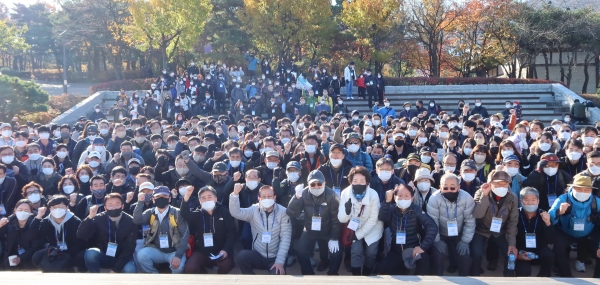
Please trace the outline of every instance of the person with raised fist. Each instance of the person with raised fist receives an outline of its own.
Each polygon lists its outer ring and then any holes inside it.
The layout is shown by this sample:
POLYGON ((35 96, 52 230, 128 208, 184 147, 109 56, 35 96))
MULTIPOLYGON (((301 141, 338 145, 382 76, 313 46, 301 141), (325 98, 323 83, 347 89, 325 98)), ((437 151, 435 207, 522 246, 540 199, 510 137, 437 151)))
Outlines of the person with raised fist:
MULTIPOLYGON (((34 253, 44 248, 44 239, 35 237, 31 233, 40 229, 32 227, 33 222, 36 216, 33 213, 32 203, 26 199, 22 199, 17 202, 14 208, 14 213, 7 218, 0 219, 0 235, 5 243, 5 245, 2 263, 7 270, 31 270, 35 269, 32 263, 32 257, 34 253), (12 262, 8 259, 12 256, 18 256, 12 262)), ((45 207, 42 211, 45 212, 45 207)))

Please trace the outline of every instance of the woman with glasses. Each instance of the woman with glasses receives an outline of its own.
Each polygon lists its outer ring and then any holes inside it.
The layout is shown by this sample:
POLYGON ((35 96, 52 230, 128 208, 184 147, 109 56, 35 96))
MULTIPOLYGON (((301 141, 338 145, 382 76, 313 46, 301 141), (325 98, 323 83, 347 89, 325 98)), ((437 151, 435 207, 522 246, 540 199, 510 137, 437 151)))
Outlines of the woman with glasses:
POLYGON ((47 202, 46 198, 42 195, 43 193, 43 188, 38 184, 34 182, 27 183, 22 189, 22 196, 24 197, 32 203, 32 212, 34 215, 38 215, 38 209, 46 207, 47 202))
POLYGON ((468 276, 470 271, 471 261, 469 253, 469 245, 473 237, 475 229, 475 219, 472 214, 475 205, 473 197, 465 191, 460 189, 460 178, 456 175, 452 173, 447 173, 442 176, 440 180, 440 189, 431 196, 427 205, 427 213, 435 222, 438 226, 438 232, 434 244, 435 249, 431 250, 433 273, 442 277, 444 270, 444 259, 447 254, 449 257, 449 266, 447 270, 450 274, 459 271, 459 276, 468 276))

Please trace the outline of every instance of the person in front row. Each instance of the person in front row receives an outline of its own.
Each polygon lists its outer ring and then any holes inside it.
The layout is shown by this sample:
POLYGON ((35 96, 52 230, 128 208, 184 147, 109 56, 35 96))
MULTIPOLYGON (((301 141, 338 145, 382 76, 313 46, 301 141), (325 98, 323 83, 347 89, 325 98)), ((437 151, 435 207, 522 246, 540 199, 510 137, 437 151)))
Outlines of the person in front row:
POLYGON ((417 205, 413 203, 415 193, 412 187, 405 184, 400 184, 395 186, 394 190, 387 190, 385 202, 381 206, 379 213, 378 219, 389 225, 392 238, 390 251, 384 259, 379 263, 377 273, 383 275, 408 275, 410 270, 415 269, 414 275, 430 275, 430 260, 428 252, 433 246, 434 241, 438 232, 438 227, 433 220, 417 205))
POLYGON ((253 238, 252 250, 242 250, 239 254, 237 262, 241 270, 242 274, 254 274, 253 269, 268 270, 269 274, 285 275, 285 263, 291 242, 291 238, 292 230, 289 216, 286 213, 286 208, 280 205, 275 203, 276 197, 273 187, 268 185, 262 186, 258 191, 259 204, 254 204, 247 208, 240 208, 239 193, 243 187, 241 183, 235 183, 233 192, 229 198, 231 215, 236 219, 248 222, 250 225, 253 238))
POLYGON ((192 196, 194 191, 194 186, 187 186, 185 192, 181 206, 181 214, 190 226, 190 234, 195 237, 193 251, 185 265, 185 273, 206 273, 205 267, 217 266, 217 274, 226 274, 230 272, 234 266, 233 255, 233 249, 235 241, 237 237, 235 225, 235 221, 227 208, 217 201, 217 191, 211 186, 206 186, 201 188, 198 192, 200 208, 192 211, 189 204, 194 200, 192 196))
MULTIPOLYGON (((154 189, 153 198, 154 207, 144 211, 142 206, 134 208, 134 222, 139 225, 149 225, 149 231, 144 240, 144 247, 137 252, 137 258, 142 272, 147 273, 159 273, 153 264, 168 263, 172 273, 182 273, 184 269, 186 260, 185 254, 188 246, 188 240, 189 236, 188 225, 184 218, 180 214, 179 208, 169 206, 171 197, 171 193, 166 186, 159 186, 154 189)), ((138 197, 138 202, 144 202, 146 194, 140 193, 138 197)))
POLYGON ((431 250, 432 254, 434 273, 439 276, 443 276, 445 255, 449 255, 449 263, 448 272, 453 273, 458 270, 460 276, 468 276, 471 266, 471 258, 469 254, 469 245, 473 237, 475 230, 475 219, 472 214, 475 204, 472 196, 467 192, 460 189, 460 178, 451 172, 449 172, 440 177, 440 190, 432 194, 427 205, 427 213, 436 223, 439 227, 439 233, 434 244, 435 249, 431 250))
POLYGON ((298 261, 303 275, 314 275, 314 271, 311 265, 310 258, 313 255, 315 242, 319 244, 320 257, 321 261, 317 267, 317 271, 325 271, 329 266, 328 275, 337 275, 341 264, 342 254, 340 250, 339 238, 341 237, 341 224, 338 218, 339 199, 333 190, 325 185, 325 178, 322 172, 318 170, 313 170, 307 175, 308 187, 305 188, 303 184, 300 184, 295 187, 296 194, 291 200, 286 212, 291 218, 298 218, 304 211, 304 223, 305 229, 300 238, 298 244, 298 261))
POLYGON ((519 255, 517 258, 518 262, 515 271, 517 276, 526 277, 530 277, 532 272, 531 266, 536 263, 541 265, 538 275, 538 277, 551 277, 555 261, 555 255, 552 250, 548 247, 548 243, 553 243, 553 238, 555 235, 554 227, 551 222, 549 213, 539 209, 539 193, 534 187, 526 187, 520 190, 521 204, 522 205, 519 216, 517 239, 517 249, 519 249, 519 255), (533 254, 537 255, 537 258, 532 258, 533 254))
POLYGON ((512 179, 508 173, 504 171, 493 170, 488 176, 488 182, 481 185, 480 189, 476 191, 474 198, 475 202, 475 208, 472 214, 476 220, 476 230, 470 245, 472 261, 471 270, 471 276, 479 276, 483 252, 486 242, 495 244, 501 252, 506 254, 506 261, 504 265, 504 277, 510 277, 514 276, 514 268, 508 269, 508 262, 512 253, 516 263, 518 263, 516 259, 518 255, 516 244, 517 226, 519 211, 517 197, 510 189, 510 184, 512 179))

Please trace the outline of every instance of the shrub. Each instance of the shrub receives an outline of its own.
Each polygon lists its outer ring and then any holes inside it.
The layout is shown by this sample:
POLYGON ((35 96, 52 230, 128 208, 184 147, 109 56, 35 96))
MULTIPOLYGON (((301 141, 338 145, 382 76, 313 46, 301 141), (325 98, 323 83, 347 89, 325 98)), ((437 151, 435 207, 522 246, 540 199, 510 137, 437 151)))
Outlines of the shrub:
POLYGON ((31 72, 23 71, 13 70, 7 67, 4 67, 0 69, 0 73, 3 75, 18 77, 22 79, 30 79, 31 77, 31 72))
POLYGON ((0 121, 5 121, 17 114, 22 114, 40 112, 46 112, 48 109, 47 103, 49 99, 48 93, 44 91, 35 82, 22 80, 16 77, 12 77, 5 75, 0 75, 0 121))
MULTIPOLYGON (((67 76, 68 81, 73 83, 86 82, 101 82, 112 81, 116 80, 116 74, 114 69, 108 69, 110 70, 103 71, 73 72, 69 72, 67 76)), ((49 70, 41 70, 34 72, 35 79, 41 81, 62 82, 63 78, 63 74, 61 70, 55 69, 49 70)), ((122 72, 125 79, 138 79, 144 77, 145 71, 139 70, 126 70, 122 72)))
POLYGON ((505 78, 494 78, 472 77, 437 78, 433 77, 386 77, 387 85, 392 86, 426 85, 476 85, 499 84, 540 84, 559 83, 565 85, 561 82, 543 80, 537 79, 527 79, 505 78))
POLYGON ((60 114, 68 110, 80 102, 84 100, 88 96, 79 96, 64 94, 63 94, 59 96, 51 96, 49 101, 48 104, 51 109, 51 110, 55 110, 60 114))
POLYGON ((122 80, 105 82, 97 85, 90 86, 90 94, 93 94, 98 91, 118 91, 122 88, 126 90, 141 90, 150 89, 150 85, 156 81, 152 78, 147 78, 145 79, 122 80))

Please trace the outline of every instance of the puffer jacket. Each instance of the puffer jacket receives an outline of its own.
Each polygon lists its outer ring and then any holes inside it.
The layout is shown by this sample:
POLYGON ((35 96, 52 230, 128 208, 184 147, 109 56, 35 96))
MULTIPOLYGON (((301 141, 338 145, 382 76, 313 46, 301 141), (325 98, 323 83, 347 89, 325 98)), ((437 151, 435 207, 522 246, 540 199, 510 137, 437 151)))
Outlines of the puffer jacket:
POLYGON ((458 198, 456 202, 452 203, 445 198, 440 191, 435 192, 430 198, 427 207, 427 213, 436 223, 440 228, 435 240, 439 241, 441 235, 448 236, 447 227, 447 223, 449 220, 448 214, 451 218, 451 220, 457 220, 458 233, 461 237, 461 240, 466 243, 470 243, 473 237, 475 230, 475 219, 472 214, 475 207, 474 199, 470 194, 463 190, 459 190, 458 198))
POLYGON ((584 237, 590 234, 599 223, 598 207, 600 207, 600 198, 592 195, 591 198, 584 202, 580 202, 573 198, 573 192, 571 188, 566 194, 562 194, 557 198, 549 211, 552 224, 555 225, 556 229, 563 231, 569 236, 577 238, 584 237), (581 231, 574 231, 574 218, 584 219, 584 229, 581 231), (560 204, 569 202, 570 206, 564 214, 560 216, 560 204), (592 199, 595 199, 596 207, 596 211, 592 211, 592 199))
POLYGON ((557 172, 557 174, 551 177, 544 173, 536 170, 532 171, 522 183, 523 188, 528 186, 533 187, 539 191, 539 208, 546 211, 553 205, 549 205, 548 193, 552 193, 557 197, 565 193, 567 188, 567 184, 571 183, 572 178, 566 171, 559 169, 557 172))
POLYGON ((271 258, 276 257, 275 263, 281 264, 285 264, 287 255, 291 242, 292 229, 291 228, 290 218, 286 213, 286 208, 278 204, 274 204, 274 210, 268 216, 262 208, 257 204, 253 204, 248 208, 240 209, 239 195, 230 194, 229 199, 229 204, 231 215, 235 218, 250 223, 253 238, 252 249, 260 253, 265 258, 271 258), (269 243, 262 242, 263 232, 268 232, 272 235, 269 243))
POLYGON ((287 215, 293 218, 298 218, 304 210, 304 226, 306 231, 313 236, 320 238, 328 238, 331 240, 339 240, 341 236, 341 224, 337 216, 339 208, 339 198, 332 189, 326 186, 324 191, 320 196, 316 197, 309 192, 309 187, 305 187, 302 193, 302 197, 299 199, 294 195, 286 211, 287 215), (312 231, 312 216, 321 216, 321 231, 312 231))
POLYGON ((383 229, 383 222, 378 220, 378 217, 380 206, 379 198, 377 192, 369 187, 366 188, 366 193, 360 203, 352 193, 352 186, 351 186, 344 189, 341 194, 338 214, 338 218, 341 223, 348 223, 352 218, 357 218, 360 222, 355 233, 357 239, 360 240, 364 238, 365 242, 370 245, 377 241, 382 237, 383 229), (350 215, 346 215, 345 204, 350 198, 352 205, 352 211, 350 215), (357 217, 361 211, 362 205, 364 208, 360 217, 357 217))
POLYGON ((391 203, 384 202, 381 206, 378 217, 383 222, 388 225, 392 233, 392 249, 396 252, 402 252, 404 248, 413 248, 417 246, 420 246, 422 250, 426 252, 431 248, 438 233, 438 226, 428 215, 422 212, 421 208, 413 203, 404 214, 400 209, 396 207, 395 201, 389 202, 391 203), (396 233, 399 228, 406 231, 406 242, 404 245, 396 244, 396 233))
POLYGON ((509 246, 516 246, 516 241, 518 217, 519 213, 517 196, 509 190, 508 193, 497 202, 492 190, 488 195, 484 196, 481 190, 477 190, 474 197, 475 205, 473 212, 473 216, 476 220, 476 233, 480 234, 486 237, 492 235, 495 237, 505 234, 509 246), (502 225, 499 233, 493 232, 490 231, 493 216, 495 217, 502 218, 502 225), (493 207, 494 213, 492 213, 492 208, 493 207))

